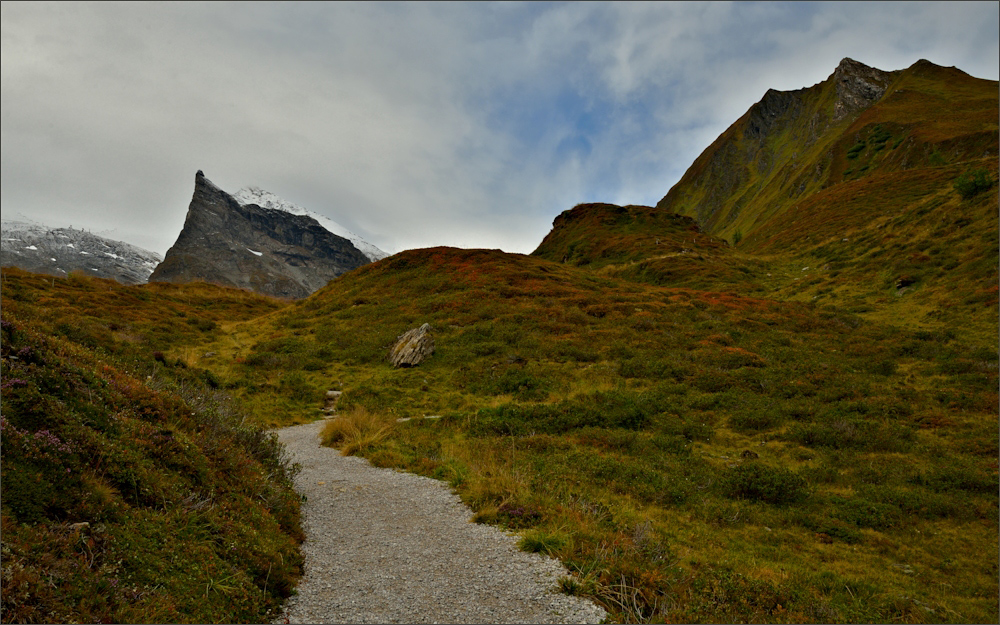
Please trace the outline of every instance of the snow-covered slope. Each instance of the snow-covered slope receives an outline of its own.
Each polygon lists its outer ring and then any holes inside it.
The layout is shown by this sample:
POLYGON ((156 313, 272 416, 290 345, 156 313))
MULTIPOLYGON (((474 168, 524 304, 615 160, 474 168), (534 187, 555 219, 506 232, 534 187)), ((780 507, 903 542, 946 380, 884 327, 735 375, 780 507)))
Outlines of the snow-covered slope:
POLYGON ((74 271, 81 271, 89 275, 113 279, 126 284, 144 284, 153 270, 162 259, 160 255, 127 243, 95 235, 83 230, 68 228, 53 228, 25 219, 0 222, 0 263, 4 266, 15 266, 29 271, 63 277, 74 271))
POLYGON ((314 219, 322 226, 330 232, 336 235, 350 240, 356 248, 373 262, 389 256, 386 252, 371 244, 331 219, 293 204, 265 190, 252 186, 241 189, 231 196, 242 205, 254 204, 263 208, 281 210, 292 214, 308 216, 314 219))

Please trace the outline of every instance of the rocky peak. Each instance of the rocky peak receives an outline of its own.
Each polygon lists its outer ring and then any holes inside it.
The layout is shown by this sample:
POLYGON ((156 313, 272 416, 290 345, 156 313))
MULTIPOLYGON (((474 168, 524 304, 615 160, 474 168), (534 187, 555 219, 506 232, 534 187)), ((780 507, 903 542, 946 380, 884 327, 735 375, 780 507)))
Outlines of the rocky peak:
POLYGON ((311 217, 239 202, 212 182, 199 169, 195 178, 195 188, 182 231, 164 259, 150 277, 150 281, 185 282, 202 281, 252 290, 265 295, 296 298, 307 296, 341 274, 368 263, 369 259, 348 240, 330 232, 311 217))
POLYGON ((894 74, 871 67, 849 58, 844 58, 838 66, 832 76, 835 82, 836 98, 834 105, 834 122, 840 121, 849 115, 857 113, 869 107, 882 97, 893 78, 894 74))
POLYGON ((761 100, 750 109, 744 131, 744 137, 748 139, 763 139, 778 119, 787 112, 798 109, 801 104, 801 90, 789 91, 781 91, 769 89, 761 100))

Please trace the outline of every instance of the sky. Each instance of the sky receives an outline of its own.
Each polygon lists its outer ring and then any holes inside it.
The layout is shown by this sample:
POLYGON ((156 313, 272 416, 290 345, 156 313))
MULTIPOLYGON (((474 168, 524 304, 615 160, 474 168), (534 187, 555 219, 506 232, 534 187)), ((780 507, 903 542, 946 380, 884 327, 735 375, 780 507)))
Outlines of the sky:
POLYGON ((0 18, 0 200, 4 220, 23 216, 53 227, 84 228, 164 254, 183 227, 197 169, 227 192, 254 185, 336 221, 388 252, 441 245, 530 253, 548 232, 555 216, 581 202, 655 205, 705 148, 769 89, 794 90, 826 80, 844 56, 884 70, 904 69, 922 58, 990 80, 998 80, 1000 2, 843 3, 300 3, 1 3, 0 18))

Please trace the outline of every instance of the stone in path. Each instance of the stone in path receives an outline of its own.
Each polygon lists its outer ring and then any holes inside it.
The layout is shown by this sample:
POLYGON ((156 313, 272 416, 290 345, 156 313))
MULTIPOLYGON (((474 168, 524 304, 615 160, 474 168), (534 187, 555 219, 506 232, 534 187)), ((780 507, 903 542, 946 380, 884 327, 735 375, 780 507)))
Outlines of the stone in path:
POLYGON ((305 573, 278 623, 431 623, 435 622, 484 623, 521 622, 528 623, 601 622, 606 612, 588 600, 558 593, 557 580, 568 573, 557 560, 518 550, 516 537, 498 529, 469 522, 472 513, 444 483, 420 476, 372 467, 365 459, 340 456, 337 450, 318 445, 321 422, 277 430, 294 461, 303 465, 295 486, 307 498, 303 505, 305 573))

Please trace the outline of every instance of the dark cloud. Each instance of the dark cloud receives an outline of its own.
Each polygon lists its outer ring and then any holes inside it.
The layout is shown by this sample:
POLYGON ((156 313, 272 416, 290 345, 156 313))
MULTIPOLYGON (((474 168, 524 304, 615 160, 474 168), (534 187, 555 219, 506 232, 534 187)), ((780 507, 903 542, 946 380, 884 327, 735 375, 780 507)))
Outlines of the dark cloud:
POLYGON ((162 4, 2 3, 2 201, 4 212, 20 212, 47 223, 115 230, 118 237, 163 253, 180 231, 197 168, 228 190, 254 184, 330 217, 390 250, 442 244, 528 252, 542 239, 554 215, 580 201, 655 203, 700 152, 769 88, 794 89, 824 80, 845 55, 883 69, 901 69, 921 58, 996 80, 998 72, 998 5, 994 3, 880 3, 424 4, 326 3, 162 4))

